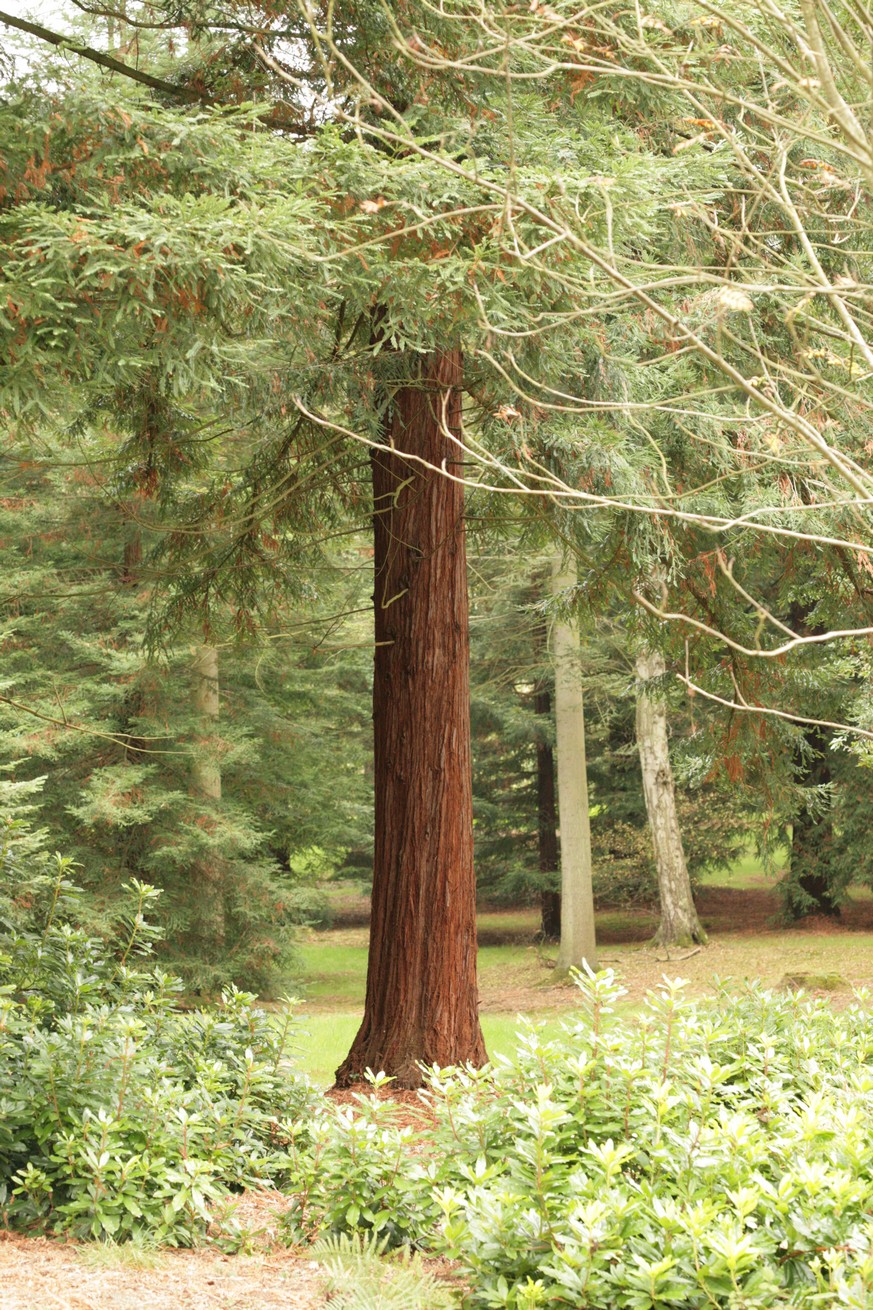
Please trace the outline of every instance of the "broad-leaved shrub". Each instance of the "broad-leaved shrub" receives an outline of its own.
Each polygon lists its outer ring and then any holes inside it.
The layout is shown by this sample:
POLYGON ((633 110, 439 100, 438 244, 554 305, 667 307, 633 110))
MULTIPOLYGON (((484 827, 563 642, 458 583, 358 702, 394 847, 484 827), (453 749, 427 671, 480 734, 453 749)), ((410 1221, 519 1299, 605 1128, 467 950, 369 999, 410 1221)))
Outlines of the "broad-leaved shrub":
POLYGON ((680 982, 666 982, 635 1016, 614 1013, 622 991, 611 970, 580 981, 584 1009, 554 1038, 533 1023, 522 1028, 515 1053, 485 1069, 431 1070, 424 1096, 434 1120, 410 1141, 409 1130, 392 1124, 392 1107, 362 1095, 356 1111, 325 1108, 299 1161, 298 1196, 305 1197, 310 1228, 369 1231, 458 1259, 471 1283, 471 1306, 521 1310, 552 1306, 588 1310, 768 1310, 773 1306, 868 1308, 873 1302, 873 1022, 865 995, 839 1014, 823 1001, 746 986, 719 986, 712 1001, 686 1001, 680 982))
POLYGON ((0 849, 0 1218, 13 1228, 58 1230, 119 1240, 137 1233, 168 1244, 192 1244, 207 1230, 215 1204, 234 1189, 287 1179, 288 1158, 276 1124, 289 1113, 304 1119, 312 1094, 304 1080, 293 1078, 289 1066, 289 1022, 276 1025, 254 1006, 254 996, 234 990, 224 993, 219 1008, 188 1013, 179 1007, 179 983, 154 968, 148 957, 156 934, 146 918, 156 890, 134 881, 129 888, 130 910, 115 942, 95 938, 76 924, 76 891, 67 861, 56 857, 51 868, 37 851, 29 874, 22 861, 18 832, 8 829, 6 847, 0 849))
POLYGON ((679 1307, 765 1310, 778 1305, 868 1307, 873 1299, 873 1138, 869 1129, 873 1110, 873 1021, 864 999, 838 1015, 824 1002, 723 985, 712 1003, 685 1002, 679 983, 665 983, 638 1018, 613 1022, 612 1009, 622 991, 610 970, 582 983, 589 1011, 556 1039, 545 1039, 534 1025, 522 1034, 514 1056, 485 1072, 434 1072, 430 1092, 440 1120, 432 1143, 445 1181, 436 1196, 443 1216, 436 1241, 465 1264, 474 1280, 476 1305, 521 1310, 542 1306, 630 1310, 679 1307))

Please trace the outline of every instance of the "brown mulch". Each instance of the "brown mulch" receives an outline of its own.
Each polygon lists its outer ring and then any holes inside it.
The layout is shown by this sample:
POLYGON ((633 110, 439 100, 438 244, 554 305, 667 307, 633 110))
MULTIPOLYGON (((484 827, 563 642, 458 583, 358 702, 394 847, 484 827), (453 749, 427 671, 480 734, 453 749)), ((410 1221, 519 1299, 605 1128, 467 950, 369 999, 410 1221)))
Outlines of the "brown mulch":
MULTIPOLYGON (((780 902, 778 894, 773 887, 736 888, 720 886, 702 886, 695 895, 698 912, 709 931, 754 935, 783 927, 779 922, 780 902)), ((843 905, 840 917, 809 916, 791 925, 791 931, 816 935, 845 932, 873 932, 873 900, 850 899, 843 905)))
MULTIPOLYGON (((701 919, 709 932, 737 934, 749 936, 784 930, 785 926, 780 919, 781 901, 775 886, 770 882, 762 885, 742 888, 704 884, 695 891, 695 902, 701 919)), ((598 914, 597 939, 601 946, 642 943, 652 938, 659 917, 654 910, 604 907, 598 914)), ((843 905, 840 917, 810 916, 790 925, 790 930, 814 935, 846 932, 873 932, 873 899, 850 899, 843 905)), ((531 941, 531 934, 509 927, 488 929, 496 944, 531 941)), ((505 914, 509 923, 514 911, 488 906, 491 917, 505 914)), ((485 940, 488 934, 480 933, 480 944, 492 944, 485 940)))
POLYGON ((357 1107, 361 1096, 376 1096, 378 1100, 391 1102, 395 1108, 391 1126, 402 1127, 410 1127, 416 1130, 421 1130, 432 1125, 435 1117, 432 1110, 421 1098, 420 1094, 414 1090, 394 1089, 389 1086, 374 1091, 366 1085, 360 1089, 330 1088, 324 1094, 326 1099, 337 1105, 357 1107))
MULTIPOLYGON (((224 1254, 213 1247, 188 1252, 165 1248, 129 1255, 131 1248, 19 1235, 0 1230, 0 1310, 328 1310, 331 1303, 319 1264, 277 1242, 280 1214, 293 1203, 292 1198, 277 1192, 246 1192, 234 1206, 234 1218, 246 1231, 253 1254, 224 1254)), ((429 1257, 422 1260, 429 1273, 457 1288, 463 1288, 458 1263, 441 1257, 429 1257)), ((386 1091, 379 1096, 403 1107, 423 1109, 415 1093, 386 1091)), ((331 1099, 350 1102, 353 1093, 333 1092, 331 1099)))
POLYGON ((125 1262, 124 1248, 120 1248, 117 1260, 96 1261, 88 1245, 0 1233, 0 1310, 320 1310, 327 1305, 321 1274, 316 1263, 287 1250, 271 1250, 269 1254, 228 1256, 211 1249, 192 1251, 162 1250, 149 1260, 148 1267, 132 1267, 125 1262))

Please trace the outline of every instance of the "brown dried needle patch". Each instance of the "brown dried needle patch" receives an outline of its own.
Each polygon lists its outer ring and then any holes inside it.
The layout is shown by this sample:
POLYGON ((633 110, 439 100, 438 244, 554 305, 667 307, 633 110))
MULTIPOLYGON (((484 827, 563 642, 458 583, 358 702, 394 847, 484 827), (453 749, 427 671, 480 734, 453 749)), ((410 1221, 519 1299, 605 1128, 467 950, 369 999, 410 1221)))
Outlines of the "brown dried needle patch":
POLYGON ((315 1263, 294 1253, 275 1251, 265 1256, 227 1256, 213 1250, 155 1252, 157 1264, 149 1268, 132 1267, 119 1246, 119 1262, 114 1264, 107 1251, 95 1258, 91 1246, 6 1235, 0 1241, 0 1310, 322 1310, 326 1303, 323 1279, 315 1263))

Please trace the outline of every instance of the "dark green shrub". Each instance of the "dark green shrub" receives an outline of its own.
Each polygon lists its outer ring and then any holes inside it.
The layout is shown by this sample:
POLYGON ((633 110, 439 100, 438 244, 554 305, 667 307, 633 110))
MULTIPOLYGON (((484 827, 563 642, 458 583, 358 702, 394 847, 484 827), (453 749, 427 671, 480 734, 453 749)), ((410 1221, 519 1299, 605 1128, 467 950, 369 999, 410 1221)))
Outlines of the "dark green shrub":
POLYGON ((157 935, 145 915, 157 892, 142 883, 129 885, 130 909, 114 942, 97 939, 76 924, 76 891, 67 862, 56 856, 52 876, 40 853, 24 847, 25 830, 7 829, 6 858, 0 862, 0 1210, 6 1225, 120 1239, 140 1232, 167 1244, 192 1244, 206 1231, 214 1205, 231 1190, 286 1179, 289 1158, 279 1145, 278 1116, 303 1111, 312 1097, 305 1081, 292 1079, 288 1060, 289 1022, 277 1026, 254 1007, 255 996, 231 989, 216 1009, 185 1013, 178 1007, 180 983, 152 967, 148 957, 157 935), (24 849, 32 860, 30 874, 20 858, 24 849))

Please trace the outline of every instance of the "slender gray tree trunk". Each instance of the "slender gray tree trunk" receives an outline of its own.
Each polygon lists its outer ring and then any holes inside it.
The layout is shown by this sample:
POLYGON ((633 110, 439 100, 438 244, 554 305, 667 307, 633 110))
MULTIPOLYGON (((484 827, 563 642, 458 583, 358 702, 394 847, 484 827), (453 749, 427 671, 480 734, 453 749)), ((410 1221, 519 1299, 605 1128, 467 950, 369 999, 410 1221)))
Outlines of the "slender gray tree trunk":
MULTIPOLYGON (((580 642, 578 622, 558 616, 553 622, 551 634, 555 676, 555 721, 561 861, 561 932, 556 974, 564 974, 572 967, 597 969, 592 878, 592 859, 586 761, 583 694, 580 672, 580 642)), ((563 595, 576 584, 575 567, 557 555, 552 562, 551 591, 556 598, 563 595)))
POLYGON ((658 945, 669 946, 706 942, 707 938, 698 918, 686 864, 676 805, 674 782, 669 757, 666 710, 663 698, 648 695, 647 682, 664 675, 666 667, 662 654, 645 649, 636 657, 637 684, 636 727, 645 801, 655 856, 660 897, 660 922, 653 941, 658 945))
MULTIPOLYGON (((214 741, 220 711, 218 650, 213 646, 205 645, 198 648, 194 661, 193 707, 198 720, 200 735, 199 747, 192 764, 191 779, 194 791, 210 804, 218 804, 222 795, 222 779, 214 741)), ((197 925, 195 935, 211 953, 221 948, 225 938, 224 873, 222 860, 217 854, 211 853, 198 859, 192 871, 197 901, 197 925)))

